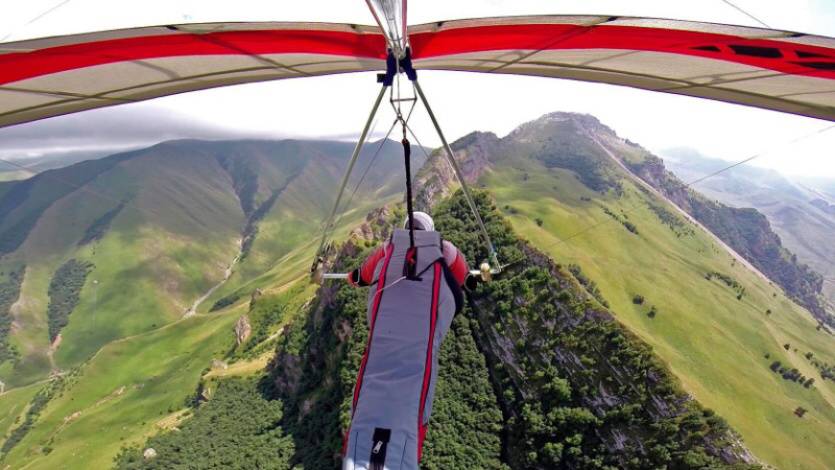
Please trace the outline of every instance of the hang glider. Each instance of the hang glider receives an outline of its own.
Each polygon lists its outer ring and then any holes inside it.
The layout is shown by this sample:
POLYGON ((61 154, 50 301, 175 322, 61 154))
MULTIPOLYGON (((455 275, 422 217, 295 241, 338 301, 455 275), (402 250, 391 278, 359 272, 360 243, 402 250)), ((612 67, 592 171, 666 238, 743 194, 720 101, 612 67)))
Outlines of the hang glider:
MULTIPOLYGON (((835 121, 835 42, 833 38, 756 28, 659 19, 593 16, 541 16, 447 21, 408 27, 408 38, 416 70, 447 70, 544 76, 605 83, 719 100, 835 121)), ((215 23, 161 26, 91 33, 0 44, 0 127, 78 111, 233 84, 340 73, 385 70, 387 39, 379 27, 320 23, 215 23)))

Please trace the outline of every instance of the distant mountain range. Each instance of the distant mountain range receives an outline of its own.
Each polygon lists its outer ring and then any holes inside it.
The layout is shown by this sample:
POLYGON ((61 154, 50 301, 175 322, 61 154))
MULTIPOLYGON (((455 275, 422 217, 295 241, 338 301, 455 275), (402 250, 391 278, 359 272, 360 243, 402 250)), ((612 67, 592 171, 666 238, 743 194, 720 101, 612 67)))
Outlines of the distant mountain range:
MULTIPOLYGON (((429 468, 489 468, 497 470, 540 468, 756 468, 760 461, 783 468, 819 469, 835 467, 835 380, 833 334, 810 314, 819 288, 812 273, 784 247, 761 212, 727 206, 694 191, 681 192, 681 183, 658 158, 588 115, 551 113, 521 125, 507 136, 475 131, 451 144, 471 186, 506 269, 493 283, 477 287, 444 346, 424 464, 429 468)), ((294 468, 335 468, 355 377, 367 336, 364 291, 336 282, 316 286, 307 275, 321 230, 353 144, 333 141, 179 140, 41 171, 36 176, 0 184, 0 389, 0 466, 31 469, 294 468)), ((361 155, 327 256, 336 271, 350 269, 403 218, 402 148, 394 141, 371 143, 361 155)), ((488 254, 449 165, 437 150, 424 163, 423 152, 413 151, 417 204, 435 213, 437 225, 477 265, 488 254)))
MULTIPOLYGON (((835 313, 835 179, 793 177, 783 175, 775 171, 749 165, 744 165, 721 173, 697 184, 694 188, 707 196, 734 207, 752 207, 764 213, 786 247, 797 256, 798 260, 809 265, 824 276, 824 293, 830 305, 830 309, 835 313)), ((661 152, 666 164, 682 181, 692 181, 726 167, 730 164, 723 160, 709 158, 690 148, 675 148, 661 152)))
POLYGON ((113 151, 103 151, 76 151, 53 153, 35 157, 21 158, 8 158, 4 161, 0 161, 0 182, 27 179, 43 171, 65 167, 84 161, 104 157, 113 154, 113 151))

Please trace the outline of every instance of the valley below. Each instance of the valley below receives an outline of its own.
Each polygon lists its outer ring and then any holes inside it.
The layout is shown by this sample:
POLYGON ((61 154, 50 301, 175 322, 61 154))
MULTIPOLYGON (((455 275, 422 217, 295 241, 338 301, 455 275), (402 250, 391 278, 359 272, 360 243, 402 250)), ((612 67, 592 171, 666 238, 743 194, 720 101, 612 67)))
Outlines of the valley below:
MULTIPOLYGON (((835 263, 811 263, 796 241, 782 234, 792 222, 714 200, 684 186, 660 159, 588 115, 553 113, 521 125, 505 137, 475 131, 452 144, 508 270, 493 283, 480 285, 455 323, 443 350, 436 402, 423 468, 773 468, 827 469, 835 466, 835 339, 825 284, 835 263)), ((0 468, 307 468, 336 468, 354 380, 366 338, 364 291, 333 282, 319 287, 309 281, 308 270, 352 143, 325 141, 210 141, 182 140, 44 170, 27 179, 0 182, 0 378, 6 389, 0 396, 0 468)), ((371 142, 362 153, 327 257, 335 270, 349 270, 403 218, 402 150, 396 141, 371 142)), ((476 265, 487 255, 449 167, 438 152, 413 152, 417 205, 434 213, 438 226, 476 265)))

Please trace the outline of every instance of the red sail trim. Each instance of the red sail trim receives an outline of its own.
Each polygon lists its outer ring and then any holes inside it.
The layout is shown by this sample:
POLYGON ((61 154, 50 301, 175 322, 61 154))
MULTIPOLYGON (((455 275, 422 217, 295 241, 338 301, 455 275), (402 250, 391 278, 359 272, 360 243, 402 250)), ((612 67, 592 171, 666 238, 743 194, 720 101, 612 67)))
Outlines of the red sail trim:
POLYGON ((58 46, 27 52, 0 54, 0 85, 49 74, 93 66, 114 63, 167 57, 221 55, 231 56, 302 53, 335 55, 360 58, 385 59, 386 49, 385 39, 381 34, 357 33, 338 31, 306 30, 267 30, 233 31, 198 34, 190 33, 159 35, 114 39, 58 46))
POLYGON ((822 55, 835 61, 835 49, 768 39, 750 39, 731 35, 673 29, 631 26, 604 25, 586 26, 571 24, 530 24, 493 25, 453 28, 434 32, 415 33, 409 37, 415 60, 486 51, 518 50, 527 51, 551 50, 614 49, 671 53, 727 61, 792 74, 835 79, 835 70, 827 70, 799 64, 798 56, 811 54, 822 55), (740 52, 740 46, 779 51, 779 57, 765 57, 740 52))
POLYGON ((432 302, 431 306, 429 336, 427 347, 425 367, 422 389, 420 397, 418 423, 418 444, 417 448, 419 461, 422 454, 422 448, 426 431, 426 426, 424 423, 424 412, 432 374, 432 362, 434 346, 435 332, 437 320, 440 286, 440 282, 442 274, 442 267, 439 260, 435 264, 432 293, 432 302))
MULTIPOLYGON (((768 39, 749 39, 732 35, 662 28, 608 25, 584 26, 569 24, 529 24, 475 26, 416 33, 410 37, 414 60, 485 51, 516 50, 531 51, 569 49, 612 49, 661 52, 721 60, 792 74, 835 79, 835 70, 804 64, 804 57, 823 56, 826 62, 835 61, 835 49, 768 39), (753 48, 778 49, 778 57, 765 57, 744 52, 753 48)), ((0 54, 0 85, 49 74, 103 64, 159 58, 184 56, 273 54, 294 53, 326 54, 365 59, 385 59, 385 39, 380 33, 355 33, 342 31, 294 30, 266 30, 232 31, 198 34, 186 33, 123 38, 64 45, 26 52, 0 54)))

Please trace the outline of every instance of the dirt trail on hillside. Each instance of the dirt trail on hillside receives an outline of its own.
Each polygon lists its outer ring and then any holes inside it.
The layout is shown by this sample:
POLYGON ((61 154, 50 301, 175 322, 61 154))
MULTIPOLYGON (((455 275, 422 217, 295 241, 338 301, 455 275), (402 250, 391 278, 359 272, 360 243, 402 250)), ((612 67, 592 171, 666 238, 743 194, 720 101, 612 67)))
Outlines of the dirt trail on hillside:
POLYGON ((190 308, 184 313, 183 318, 188 318, 196 314, 198 307, 218 289, 224 284, 226 283, 233 273, 233 269, 240 259, 243 253, 242 249, 243 243, 243 239, 238 239, 238 253, 225 270, 223 279, 213 286, 194 302, 190 308))
POLYGON ((588 137, 593 141, 622 169, 636 182, 651 192, 658 197, 667 202, 681 215, 708 234, 716 243, 727 251, 735 259, 744 266, 764 280, 770 283, 772 282, 769 278, 706 227, 662 193, 630 170, 619 158, 594 136, 578 123, 588 137))

